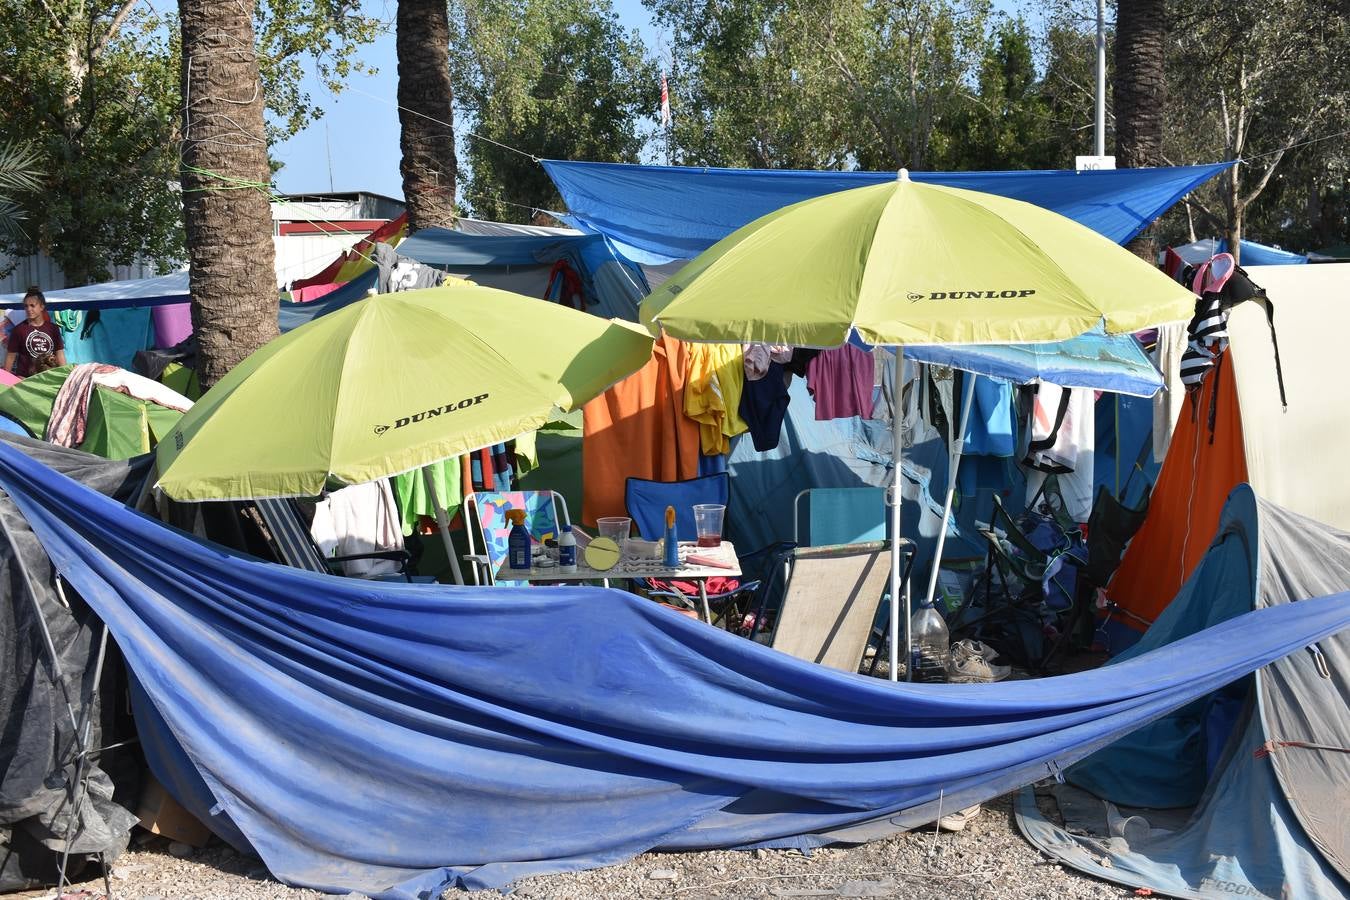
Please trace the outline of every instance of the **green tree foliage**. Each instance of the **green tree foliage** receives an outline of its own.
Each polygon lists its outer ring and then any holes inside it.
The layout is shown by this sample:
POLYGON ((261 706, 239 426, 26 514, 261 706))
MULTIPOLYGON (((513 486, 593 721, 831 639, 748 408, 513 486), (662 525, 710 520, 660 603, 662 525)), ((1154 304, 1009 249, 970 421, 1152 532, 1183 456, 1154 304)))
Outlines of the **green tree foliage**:
MULTIPOLYGON (((0 109, 0 131, 33 147, 43 173, 41 189, 20 201, 26 222, 23 235, 0 239, 0 251, 19 256, 42 248, 63 268, 69 285, 106 280, 110 266, 148 259, 164 262, 185 257, 178 186, 180 110, 178 32, 176 17, 136 0, 0 0, 0 78, 7 102, 0 109)), ((347 0, 271 0, 260 4, 255 22, 273 139, 300 129, 320 112, 298 87, 304 62, 312 58, 321 77, 335 90, 355 65, 353 53, 359 43, 373 38, 378 22, 358 14, 356 4, 347 0)))
POLYGON ((655 114, 659 101, 659 75, 637 34, 624 32, 608 0, 450 0, 450 63, 456 103, 462 109, 465 130, 475 133, 464 144, 471 174, 462 195, 477 215, 504 221, 530 221, 532 209, 559 209, 561 201, 542 168, 524 152, 535 157, 637 163, 645 140, 636 123, 655 114))
MULTIPOLYGON (((1023 20, 1004 18, 997 23, 978 70, 976 90, 969 93, 957 114, 953 137, 946 161, 950 168, 976 170, 1054 168, 1066 165, 1065 156, 1071 153, 1072 145, 1061 145, 1058 131, 1056 99, 1037 73, 1035 62, 1036 47, 1030 29, 1023 20)), ((1073 107, 1072 112, 1082 115, 1081 108, 1073 107)))
POLYGON ((697 0, 646 0, 659 25, 674 37, 673 136, 678 161, 688 164, 792 168, 1023 168, 1072 164, 1081 125, 1091 123, 1091 91, 1082 92, 1082 64, 1071 56, 1083 50, 1079 32, 1057 25, 1041 43, 1024 21, 993 14, 987 0, 723 0, 715 5, 697 0))
POLYGON ((0 145, 0 238, 21 239, 25 233, 22 227, 23 211, 13 198, 38 190, 42 184, 36 154, 30 146, 9 142, 0 145))
POLYGON ((1245 160, 1191 197, 1192 220, 1198 235, 1236 239, 1245 236, 1302 251, 1347 238, 1344 211, 1347 170, 1347 138, 1321 139, 1350 129, 1350 21, 1340 0, 1275 0, 1259 5, 1227 3, 1222 0, 1175 0, 1174 49, 1168 60, 1169 96, 1173 98, 1167 119, 1167 151, 1173 162, 1245 160))

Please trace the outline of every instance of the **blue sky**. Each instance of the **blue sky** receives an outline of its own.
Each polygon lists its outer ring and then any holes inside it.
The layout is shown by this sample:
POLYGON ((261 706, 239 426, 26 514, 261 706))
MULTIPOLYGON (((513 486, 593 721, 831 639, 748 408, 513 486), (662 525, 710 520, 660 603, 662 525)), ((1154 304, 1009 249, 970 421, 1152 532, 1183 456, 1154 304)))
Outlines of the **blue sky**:
MULTIPOLYGON (((304 131, 273 147, 272 155, 284 165, 275 179, 282 193, 330 191, 330 159, 332 191, 365 190, 402 198, 402 184, 399 169, 399 127, 396 105, 396 59, 393 30, 395 0, 367 1, 366 12, 390 23, 388 33, 358 52, 362 60, 379 71, 374 75, 353 75, 346 90, 335 96, 311 76, 305 86, 317 106, 323 107, 325 115, 304 131)), ((653 47, 658 37, 640 0, 615 0, 615 7, 624 25, 640 29, 644 42, 653 47)))

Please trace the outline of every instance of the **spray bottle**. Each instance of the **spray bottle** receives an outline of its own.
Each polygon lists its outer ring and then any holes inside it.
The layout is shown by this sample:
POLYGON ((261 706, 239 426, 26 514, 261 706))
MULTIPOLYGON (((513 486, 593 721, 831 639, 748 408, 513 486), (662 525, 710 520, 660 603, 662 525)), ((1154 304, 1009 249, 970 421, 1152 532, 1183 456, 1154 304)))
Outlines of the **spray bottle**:
POLYGON ((669 568, 678 568, 679 564, 678 541, 675 528, 676 514, 674 506, 668 506, 665 513, 665 520, 666 524, 664 542, 664 556, 663 565, 669 568))

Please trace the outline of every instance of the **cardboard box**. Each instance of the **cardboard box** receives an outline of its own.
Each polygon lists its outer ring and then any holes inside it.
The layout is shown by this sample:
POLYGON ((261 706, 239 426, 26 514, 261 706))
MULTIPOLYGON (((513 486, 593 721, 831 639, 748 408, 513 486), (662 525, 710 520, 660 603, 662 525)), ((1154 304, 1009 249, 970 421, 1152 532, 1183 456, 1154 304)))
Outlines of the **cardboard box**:
POLYGON ((147 773, 138 808, 138 814, 141 826, 152 833, 199 848, 204 847, 211 837, 210 830, 178 803, 152 775, 147 773))

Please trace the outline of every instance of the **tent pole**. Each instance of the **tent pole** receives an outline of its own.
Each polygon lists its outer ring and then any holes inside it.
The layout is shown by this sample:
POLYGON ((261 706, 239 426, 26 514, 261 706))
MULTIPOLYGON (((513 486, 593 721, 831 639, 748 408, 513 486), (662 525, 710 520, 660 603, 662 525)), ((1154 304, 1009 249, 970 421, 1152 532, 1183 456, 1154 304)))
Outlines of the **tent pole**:
MULTIPOLYGON (((891 555, 889 621, 889 677, 892 682, 898 681, 898 650, 900 634, 900 605, 902 601, 901 566, 900 559, 902 482, 901 465, 903 454, 903 434, 902 399, 904 382, 903 347, 896 346, 895 351, 895 373, 893 381, 892 412, 893 459, 892 478, 892 500, 890 509, 891 555)), ((906 671, 906 680, 913 680, 908 664, 911 644, 909 598, 904 595, 904 632, 906 671)))
POLYGON ((421 470, 425 487, 432 504, 443 544, 447 554, 456 585, 463 585, 464 581, 459 563, 451 537, 447 510, 444 507, 438 493, 434 479, 428 467, 424 466, 421 470))
POLYGON ((958 467, 962 456, 975 384, 977 377, 974 373, 966 372, 964 376, 966 382, 963 397, 959 428, 951 444, 949 454, 949 476, 942 518, 930 573, 926 596, 926 605, 933 605, 943 551, 948 529, 957 481, 958 467))

